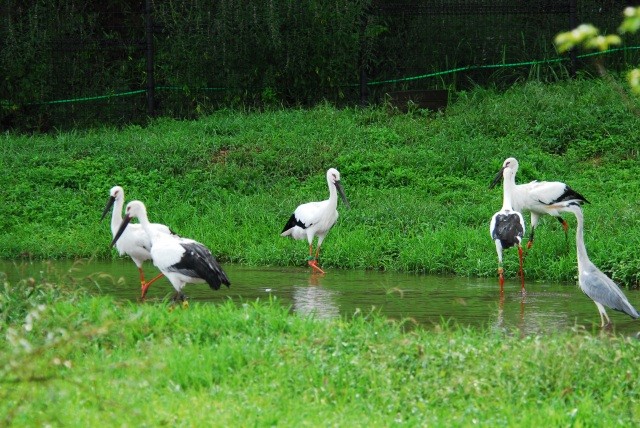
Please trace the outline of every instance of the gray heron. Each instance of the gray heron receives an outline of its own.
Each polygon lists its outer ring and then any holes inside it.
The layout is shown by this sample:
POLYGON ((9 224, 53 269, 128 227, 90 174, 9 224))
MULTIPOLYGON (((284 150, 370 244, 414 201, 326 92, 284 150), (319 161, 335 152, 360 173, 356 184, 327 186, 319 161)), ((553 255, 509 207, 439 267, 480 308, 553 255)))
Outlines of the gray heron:
POLYGON ((578 279, 580 288, 587 296, 593 300, 598 309, 601 320, 601 328, 611 324, 610 320, 605 310, 605 306, 615 310, 623 312, 636 320, 640 316, 636 309, 630 303, 620 288, 606 275, 591 262, 588 256, 584 242, 584 220, 582 210, 578 203, 572 202, 567 205, 567 210, 573 213, 577 220, 576 241, 578 269, 578 279))

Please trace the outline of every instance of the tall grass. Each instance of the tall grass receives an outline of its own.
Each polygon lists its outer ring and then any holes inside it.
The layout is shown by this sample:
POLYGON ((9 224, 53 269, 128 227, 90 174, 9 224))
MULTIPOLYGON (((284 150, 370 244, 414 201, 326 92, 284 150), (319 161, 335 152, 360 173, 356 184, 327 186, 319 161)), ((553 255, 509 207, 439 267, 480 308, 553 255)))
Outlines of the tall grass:
MULTIPOLYGON (((306 244, 278 237, 283 225, 297 204, 328 197, 324 173, 330 166, 340 169, 352 209, 339 206, 340 219, 324 243, 320 264, 329 268, 382 269, 480 276, 495 275, 497 259, 488 231, 489 218, 501 205, 502 191, 486 189, 505 157, 517 156, 521 166, 517 181, 558 180, 568 183, 593 203, 585 207, 587 246, 591 259, 617 281, 634 287, 640 281, 638 247, 640 243, 638 204, 640 196, 637 132, 638 119, 605 81, 580 79, 551 85, 529 82, 502 92, 481 88, 456 94, 446 112, 437 114, 418 110, 406 115, 389 108, 351 109, 339 110, 325 104, 309 110, 298 109, 249 112, 224 110, 197 121, 158 120, 146 128, 135 127, 28 136, 8 134, 0 135, 0 179, 2 183, 0 258, 30 257, 37 258, 114 257, 107 223, 98 220, 111 186, 123 185, 128 200, 139 199, 147 203, 150 219, 209 245, 221 261, 257 265, 304 265, 306 244)), ((575 277, 574 227, 567 241, 558 222, 544 217, 538 229, 536 242, 526 259, 526 275, 532 279, 570 280, 575 277)), ((506 252, 506 272, 516 272, 517 256, 506 252)))

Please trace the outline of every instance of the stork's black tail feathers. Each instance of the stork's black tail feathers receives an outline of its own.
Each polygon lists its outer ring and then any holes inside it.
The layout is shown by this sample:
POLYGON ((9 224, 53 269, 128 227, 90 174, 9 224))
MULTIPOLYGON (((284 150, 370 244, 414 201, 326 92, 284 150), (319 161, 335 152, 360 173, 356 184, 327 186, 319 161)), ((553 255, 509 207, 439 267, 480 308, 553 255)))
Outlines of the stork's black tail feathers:
POLYGON ((298 226, 304 229, 306 228, 305 224, 296 218, 295 214, 296 213, 292 214, 282 230, 281 234, 296 226, 298 226))
POLYGON ((564 202, 569 201, 576 202, 580 205, 584 203, 591 203, 583 196, 577 192, 567 185, 566 184, 563 194, 554 201, 550 202, 553 203, 564 202))
POLYGON ((185 269, 195 272, 193 276, 204 279, 212 289, 216 290, 220 289, 221 284, 225 284, 228 288, 230 285, 230 281, 220 265, 207 247, 197 242, 181 243, 186 252, 181 262, 175 265, 176 270, 185 269))
POLYGON ((218 264, 218 268, 216 271, 217 276, 212 280, 211 280, 207 278, 207 282, 212 289, 217 290, 220 288, 221 284, 222 284, 226 285, 228 289, 229 288, 231 284, 226 274, 218 264))

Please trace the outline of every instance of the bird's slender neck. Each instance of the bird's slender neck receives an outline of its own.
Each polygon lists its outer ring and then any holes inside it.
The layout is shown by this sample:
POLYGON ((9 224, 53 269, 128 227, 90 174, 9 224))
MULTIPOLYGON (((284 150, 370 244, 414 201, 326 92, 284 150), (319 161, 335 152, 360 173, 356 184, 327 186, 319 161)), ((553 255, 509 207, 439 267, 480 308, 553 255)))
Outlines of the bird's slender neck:
POLYGON ((330 193, 329 200, 329 204, 332 206, 337 207, 337 198, 338 200, 336 185, 333 183, 328 179, 327 179, 329 191, 330 193))
POLYGON ((583 214, 581 209, 576 209, 574 213, 577 220, 576 237, 576 243, 578 264, 580 270, 585 265, 590 262, 587 254, 586 247, 584 243, 584 221, 583 214))
POLYGON ((117 197, 114 202, 113 207, 111 222, 111 228, 114 235, 116 234, 122 222, 123 218, 122 214, 124 202, 124 198, 117 197))
POLYGON ((512 196, 516 189, 515 176, 515 172, 504 177, 503 184, 503 209, 505 208, 504 204, 506 204, 507 199, 509 204, 508 209, 512 209, 512 196))
POLYGON ((505 178, 503 185, 503 203, 502 210, 508 210, 513 211, 512 199, 512 195, 513 189, 515 186, 515 182, 512 187, 507 184, 509 180, 505 178))
POLYGON ((154 238, 156 234, 155 230, 151 227, 151 224, 145 211, 140 211, 137 215, 138 220, 143 229, 148 236, 153 241, 154 238))

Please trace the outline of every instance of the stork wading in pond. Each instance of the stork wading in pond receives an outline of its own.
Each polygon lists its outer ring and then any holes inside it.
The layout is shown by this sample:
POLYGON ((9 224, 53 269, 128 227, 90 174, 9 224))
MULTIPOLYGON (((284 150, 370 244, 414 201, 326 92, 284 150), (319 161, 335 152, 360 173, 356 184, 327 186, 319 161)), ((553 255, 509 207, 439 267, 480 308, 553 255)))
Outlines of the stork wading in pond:
MULTIPOLYGON (((493 215, 490 224, 490 234, 495 243, 498 257, 498 269, 500 292, 503 293, 504 280, 503 257, 503 250, 517 245, 519 257, 519 275, 521 279, 521 290, 524 295, 525 292, 522 241, 525 231, 525 223, 521 213, 513 209, 512 204, 511 195, 506 186, 503 190, 503 204, 502 209, 493 215)), ((514 174, 513 170, 506 168, 502 170, 505 182, 514 174)))
POLYGON ((199 242, 190 239, 158 232, 152 226, 148 219, 145 205, 139 201, 132 201, 127 204, 125 216, 111 244, 112 246, 116 244, 129 226, 132 218, 136 217, 151 240, 151 248, 150 253, 154 264, 172 284, 176 292, 172 300, 186 302, 186 298, 182 290, 187 283, 208 283, 212 289, 218 290, 222 283, 229 287, 231 282, 208 248, 199 242))
MULTIPOLYGON (((143 262, 152 258, 150 251, 151 246, 151 242, 147 233, 140 224, 130 224, 122 234, 116 244, 116 248, 121 256, 125 254, 129 256, 135 263, 139 271, 141 287, 141 298, 144 299, 151 283, 164 275, 161 273, 149 282, 144 281, 143 262)), ((110 196, 101 216, 102 221, 109 211, 113 206, 111 221, 111 226, 112 236, 115 237, 122 223, 123 219, 122 213, 124 205, 124 191, 122 187, 118 186, 113 186, 110 191, 110 196)), ((174 234, 167 226, 155 223, 149 227, 157 233, 170 235, 174 234)))
POLYGON ((531 229, 527 249, 532 247, 534 239, 534 233, 540 216, 547 214, 555 217, 562 225, 565 232, 565 238, 568 239, 568 223, 561 217, 561 213, 567 212, 568 203, 574 203, 580 205, 584 203, 589 203, 586 198, 564 183, 560 182, 534 181, 524 184, 516 185, 515 179, 519 166, 518 161, 514 158, 508 158, 504 162, 502 167, 489 187, 492 188, 501 181, 505 169, 511 169, 513 173, 508 180, 504 175, 504 190, 510 193, 513 210, 520 212, 527 209, 531 214, 531 229))
POLYGON ((571 202, 567 205, 566 210, 571 212, 575 215, 577 220, 576 239, 578 270, 578 279, 580 288, 587 296, 593 300, 598 309, 601 320, 601 327, 609 326, 611 322, 605 310, 605 306, 615 310, 623 312, 636 320, 640 315, 636 309, 632 306, 620 288, 606 275, 591 262, 588 256, 584 242, 584 219, 582 210, 579 204, 571 202))
POLYGON ((320 248, 323 241, 329 231, 337 221, 338 215, 337 206, 339 193, 346 206, 349 207, 349 204, 340 181, 340 172, 336 169, 332 168, 327 171, 326 176, 329 189, 329 199, 318 202, 310 202, 298 206, 284 227, 281 236, 290 236, 295 240, 307 239, 309 246, 309 253, 308 264, 316 271, 323 274, 325 273, 317 264, 320 248), (317 235, 317 241, 315 257, 313 251, 313 240, 317 235))

